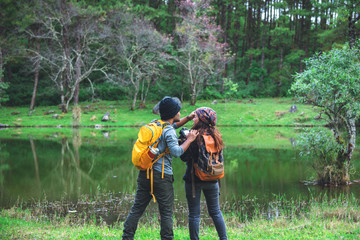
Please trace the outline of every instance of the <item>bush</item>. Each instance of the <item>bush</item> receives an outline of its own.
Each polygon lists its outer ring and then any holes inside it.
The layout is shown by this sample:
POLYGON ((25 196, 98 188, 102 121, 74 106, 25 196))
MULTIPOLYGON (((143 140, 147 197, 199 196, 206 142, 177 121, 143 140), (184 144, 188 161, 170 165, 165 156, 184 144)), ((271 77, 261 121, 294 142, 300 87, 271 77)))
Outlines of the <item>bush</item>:
MULTIPOLYGON (((9 99, 8 95, 6 93, 7 88, 9 87, 8 83, 0 82, 0 106, 1 106, 3 102, 7 102, 9 99)), ((1 74, 0 76, 1 78, 1 74)))
POLYGON ((316 172, 317 176, 317 181, 321 184, 331 184, 338 185, 342 183, 344 171, 343 166, 338 166, 339 161, 338 160, 342 155, 345 150, 345 146, 337 141, 336 140, 333 134, 330 130, 307 129, 299 136, 298 147, 300 151, 300 156, 307 160, 312 166, 316 172))

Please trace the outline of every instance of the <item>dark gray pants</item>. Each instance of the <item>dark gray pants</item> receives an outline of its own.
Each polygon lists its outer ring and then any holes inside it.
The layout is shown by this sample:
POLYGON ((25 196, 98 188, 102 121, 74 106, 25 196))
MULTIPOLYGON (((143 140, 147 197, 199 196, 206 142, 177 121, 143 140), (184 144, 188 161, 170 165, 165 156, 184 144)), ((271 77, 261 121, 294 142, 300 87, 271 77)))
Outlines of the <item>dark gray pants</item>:
MULTIPOLYGON (((165 174, 163 180, 161 177, 161 172, 154 171, 153 176, 153 192, 155 196, 157 202, 159 206, 159 210, 161 218, 161 232, 160 230, 161 239, 173 239, 173 203, 174 197, 173 182, 174 180, 173 175, 169 175, 165 174)), ((135 197, 135 201, 125 222, 123 232, 122 239, 133 239, 137 228, 138 222, 150 201, 152 200, 151 191, 150 179, 147 179, 146 171, 140 171, 137 180, 137 189, 135 197)))

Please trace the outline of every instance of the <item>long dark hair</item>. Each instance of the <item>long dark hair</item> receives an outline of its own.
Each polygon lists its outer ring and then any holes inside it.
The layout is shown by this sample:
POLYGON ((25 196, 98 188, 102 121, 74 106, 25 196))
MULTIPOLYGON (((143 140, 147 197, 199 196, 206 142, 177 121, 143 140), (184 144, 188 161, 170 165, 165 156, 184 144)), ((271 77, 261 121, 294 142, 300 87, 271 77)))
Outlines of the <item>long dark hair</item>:
POLYGON ((215 146, 218 150, 219 149, 224 147, 222 136, 218 130, 215 126, 210 126, 199 119, 198 123, 194 126, 191 128, 198 131, 199 133, 196 140, 199 147, 202 141, 202 135, 206 134, 207 133, 211 135, 215 142, 215 146))

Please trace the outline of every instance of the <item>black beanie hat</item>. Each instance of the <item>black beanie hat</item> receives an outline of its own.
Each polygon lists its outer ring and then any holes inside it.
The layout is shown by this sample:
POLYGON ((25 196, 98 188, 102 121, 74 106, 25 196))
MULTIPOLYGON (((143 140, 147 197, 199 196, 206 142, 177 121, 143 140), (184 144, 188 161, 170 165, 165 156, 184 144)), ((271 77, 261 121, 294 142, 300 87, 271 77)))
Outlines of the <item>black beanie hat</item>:
POLYGON ((172 118, 179 112, 181 108, 179 104, 176 101, 169 97, 170 98, 165 98, 162 100, 161 101, 159 106, 160 116, 162 120, 167 120, 172 118))

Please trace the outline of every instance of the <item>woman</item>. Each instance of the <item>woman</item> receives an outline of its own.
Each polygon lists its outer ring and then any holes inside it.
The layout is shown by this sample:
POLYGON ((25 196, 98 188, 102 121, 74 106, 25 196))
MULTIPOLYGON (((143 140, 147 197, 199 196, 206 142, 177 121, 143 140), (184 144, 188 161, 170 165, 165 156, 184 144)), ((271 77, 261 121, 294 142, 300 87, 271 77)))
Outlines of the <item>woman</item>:
POLYGON ((222 159, 223 140, 219 131, 215 128, 217 117, 216 113, 212 108, 202 107, 195 110, 195 116, 193 120, 193 125, 192 129, 198 130, 198 135, 195 141, 192 142, 189 148, 181 157, 182 160, 186 162, 187 166, 186 172, 183 178, 185 182, 185 188, 189 211, 189 230, 191 239, 199 239, 200 207, 200 202, 201 190, 204 194, 209 214, 212 218, 216 228, 218 235, 220 239, 227 239, 227 236, 225 224, 219 205, 219 184, 217 180, 207 181, 200 180, 193 165, 198 166, 199 158, 199 151, 201 154, 201 147, 205 146, 204 134, 206 138, 210 137, 215 143, 215 147, 219 150, 220 158, 222 159))

